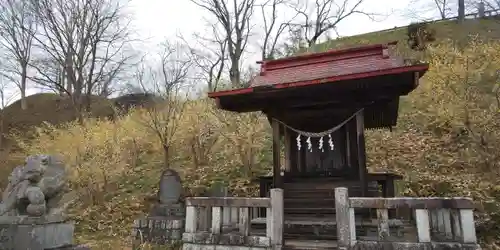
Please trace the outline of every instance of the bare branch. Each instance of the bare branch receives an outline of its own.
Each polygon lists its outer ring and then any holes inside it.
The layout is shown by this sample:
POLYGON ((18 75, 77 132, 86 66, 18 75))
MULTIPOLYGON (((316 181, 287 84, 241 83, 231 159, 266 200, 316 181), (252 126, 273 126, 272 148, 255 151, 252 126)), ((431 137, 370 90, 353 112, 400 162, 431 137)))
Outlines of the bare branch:
POLYGON ((127 50, 130 43, 128 27, 129 19, 124 14, 125 2, 121 0, 32 0, 33 11, 36 15, 40 25, 39 34, 35 36, 36 45, 42 56, 37 62, 49 60, 52 64, 46 65, 32 65, 38 73, 33 78, 39 84, 55 88, 71 96, 76 109, 81 113, 85 99, 87 112, 90 108, 90 97, 97 90, 104 92, 108 91, 112 82, 126 67, 134 55, 127 50), (50 65, 53 69, 47 70, 50 65))
MULTIPOLYGON (((234 0, 230 1, 218 0, 190 0, 195 4, 206 11, 217 20, 214 26, 223 28, 221 36, 227 39, 227 48, 230 64, 229 77, 233 87, 237 87, 241 85, 241 71, 240 67, 243 54, 248 43, 251 28, 250 23, 251 18, 254 12, 254 7, 257 0, 234 0)), ((217 28, 213 28, 213 32, 218 31, 217 28)))
POLYGON ((188 41, 181 36, 181 39, 185 44, 189 50, 190 56, 195 66, 199 71, 196 77, 197 79, 205 81, 209 91, 216 91, 221 81, 228 57, 227 54, 227 45, 228 39, 219 36, 220 32, 216 31, 216 26, 212 26, 213 32, 213 37, 210 39, 204 37, 198 34, 194 34, 192 40, 188 41))
MULTIPOLYGON (((485 0, 481 1, 483 2, 487 10, 496 10, 500 9, 500 0, 485 0)), ((477 4, 478 1, 475 1, 469 0, 469 5, 476 4, 477 4)))
POLYGON ((28 1, 16 0, 0 0, 0 26, 1 44, 5 51, 2 67, 4 69, 2 74, 8 79, 16 84, 20 91, 21 95, 21 107, 23 110, 27 108, 27 104, 25 99, 26 95, 28 72, 28 65, 30 61, 34 36, 37 26, 36 17, 31 13, 31 9, 28 1))
POLYGON ((456 15, 455 11, 457 7, 457 1, 441 0, 430 0, 424 1, 416 0, 412 0, 410 3, 405 15, 411 18, 423 21, 433 20, 437 17, 430 16, 429 18, 428 14, 426 19, 422 17, 427 15, 424 15, 430 13, 434 13, 437 11, 440 19, 445 19, 456 15))
POLYGON ((448 1, 446 0, 434 0, 434 2, 436 6, 438 9, 441 19, 446 19, 447 17, 447 15, 451 10, 448 5, 448 1))
MULTIPOLYGON (((136 73, 136 80, 139 84, 143 92, 155 95, 161 97, 161 101, 145 110, 145 118, 141 121, 145 127, 152 131, 157 137, 164 151, 164 158, 167 169, 170 158, 170 147, 174 136, 179 126, 179 119, 182 115, 186 104, 186 98, 183 98, 183 92, 188 82, 191 63, 190 58, 185 58, 183 48, 178 44, 165 43, 162 45, 163 51, 154 66, 149 67, 143 64, 136 73)), ((188 94, 184 91, 184 96, 188 94)))
POLYGON ((364 15, 372 19, 373 19, 376 14, 362 11, 361 6, 364 0, 342 0, 338 1, 326 0, 312 0, 302 1, 298 0, 296 3, 289 5, 294 9, 298 16, 304 20, 298 24, 293 24, 293 26, 301 32, 309 47, 310 47, 317 43, 321 37, 329 31, 335 29, 340 22, 353 15, 358 14, 364 15), (310 3, 314 1, 314 5, 310 3))
POLYGON ((298 16, 298 13, 288 21, 280 23, 276 30, 276 25, 278 18, 278 6, 286 4, 286 0, 269 0, 261 6, 262 18, 264 25, 264 38, 261 50, 261 59, 263 60, 273 58, 276 51, 276 47, 280 37, 287 28, 289 28, 291 20, 298 16), (266 9, 270 7, 271 10, 269 14, 266 9))
POLYGON ((12 83, 11 81, 7 81, 2 77, 0 77, 0 131, 0 148, 3 148, 5 139, 6 137, 6 133, 8 129, 5 123, 5 116, 4 111, 3 109, 13 101, 14 101, 15 95, 9 91, 8 91, 12 86, 8 83, 12 83))

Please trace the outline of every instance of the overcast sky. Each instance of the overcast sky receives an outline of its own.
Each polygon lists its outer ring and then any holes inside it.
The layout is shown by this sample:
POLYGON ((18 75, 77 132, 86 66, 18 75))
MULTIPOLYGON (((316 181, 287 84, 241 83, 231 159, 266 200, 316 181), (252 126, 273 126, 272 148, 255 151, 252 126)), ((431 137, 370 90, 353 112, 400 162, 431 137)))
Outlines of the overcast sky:
MULTIPOLYGON (((205 25, 204 17, 207 17, 206 12, 202 10, 189 0, 132 0, 132 8, 135 15, 135 24, 141 34, 147 37, 151 37, 155 40, 160 41, 166 37, 174 37, 179 32, 186 34, 197 32, 203 32, 205 25)), ((385 29, 401 26, 408 24, 411 20, 403 17, 400 11, 406 8, 411 0, 366 0, 363 4, 363 9, 375 13, 393 13, 388 18, 378 18, 383 20, 375 22, 364 16, 354 16, 341 23, 338 28, 340 35, 347 36, 385 29)))
MULTIPOLYGON (((153 37, 159 41, 166 37, 175 37, 176 33, 180 32, 184 34, 203 31, 205 23, 202 17, 207 17, 205 12, 188 0, 133 0, 132 4, 135 15, 136 25, 144 36, 148 36, 153 37)), ((374 22, 363 16, 354 16, 339 25, 339 33, 343 36, 347 36, 400 26, 408 24, 411 20, 403 17, 398 10, 404 10, 408 5, 411 0, 365 0, 363 9, 376 13, 386 13, 395 12, 383 20, 378 22, 374 22)))
MULTIPOLYGON (((145 46, 141 45, 141 50, 145 48, 150 49, 155 45, 167 39, 171 40, 177 38, 178 34, 181 34, 188 39, 194 32, 207 34, 207 20, 212 21, 210 14, 193 3, 189 0, 132 0, 131 9, 135 16, 134 25, 139 34, 143 38, 148 38, 149 46, 145 46)), ((364 0, 361 6, 362 11, 381 14, 380 16, 376 16, 376 22, 363 15, 353 15, 344 20, 338 25, 337 29, 340 36, 349 36, 398 27, 407 25, 414 20, 407 16, 412 15, 421 18, 430 18, 438 16, 437 9, 431 0, 423 1, 421 0, 364 0), (419 1, 419 7, 411 3, 416 1, 419 1), (415 9, 418 9, 419 14, 415 14, 415 9), (413 13, 407 12, 410 8, 413 13)), ((254 46, 247 49, 250 53, 247 53, 245 62, 248 64, 253 63, 259 59, 260 43, 253 38, 254 46)), ((258 9, 254 15, 254 30, 262 31, 262 21, 259 20, 261 14, 258 9)), ((292 13, 284 11, 278 15, 282 17, 288 14, 293 16, 293 10, 292 13)), ((346 0, 351 4, 355 3, 358 0, 346 0)))

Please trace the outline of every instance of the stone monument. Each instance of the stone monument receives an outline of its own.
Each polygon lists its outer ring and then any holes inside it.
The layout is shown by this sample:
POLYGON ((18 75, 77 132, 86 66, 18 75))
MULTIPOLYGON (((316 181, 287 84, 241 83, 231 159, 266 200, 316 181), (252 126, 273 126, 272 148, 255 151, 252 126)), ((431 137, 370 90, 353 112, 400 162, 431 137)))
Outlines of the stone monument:
POLYGON ((16 167, 10 175, 8 185, 3 193, 0 205, 0 249, 11 250, 18 250, 73 249, 87 249, 81 246, 73 246, 73 239, 74 225, 68 219, 65 213, 68 206, 74 201, 76 196, 67 189, 67 176, 65 166, 57 157, 48 155, 34 155, 26 158, 25 165, 16 167))
POLYGON ((149 242, 160 245, 175 244, 181 241, 184 229, 185 213, 185 207, 181 200, 183 189, 180 176, 176 171, 167 168, 162 174, 160 178, 158 191, 155 203, 149 215, 144 218, 135 220, 134 223, 132 235, 134 239, 134 246, 145 242, 149 242))
POLYGON ((184 204, 180 203, 181 196, 182 196, 183 189, 180 176, 175 170, 164 170, 161 176, 159 184, 159 189, 157 195, 157 202, 154 206, 151 212, 152 216, 184 216, 184 204))

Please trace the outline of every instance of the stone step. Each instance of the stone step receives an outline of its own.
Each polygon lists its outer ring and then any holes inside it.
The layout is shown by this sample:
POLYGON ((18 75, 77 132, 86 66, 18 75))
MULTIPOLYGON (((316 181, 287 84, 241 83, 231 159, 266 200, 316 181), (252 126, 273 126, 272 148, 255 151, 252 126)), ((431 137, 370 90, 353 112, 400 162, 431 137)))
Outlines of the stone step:
POLYGON ((285 240, 285 245, 283 249, 288 250, 322 250, 337 249, 337 242, 332 240, 285 240))
POLYGON ((336 211, 335 208, 329 207, 285 207, 284 211, 286 215, 287 214, 295 214, 297 215, 302 214, 311 216, 320 215, 324 215, 329 214, 334 215, 336 211))
POLYGON ((305 197, 300 198, 299 197, 295 198, 285 198, 284 201, 284 206, 285 208, 292 207, 301 207, 305 206, 310 207, 330 207, 334 208, 335 206, 335 199, 333 198, 317 199, 313 199, 305 197))

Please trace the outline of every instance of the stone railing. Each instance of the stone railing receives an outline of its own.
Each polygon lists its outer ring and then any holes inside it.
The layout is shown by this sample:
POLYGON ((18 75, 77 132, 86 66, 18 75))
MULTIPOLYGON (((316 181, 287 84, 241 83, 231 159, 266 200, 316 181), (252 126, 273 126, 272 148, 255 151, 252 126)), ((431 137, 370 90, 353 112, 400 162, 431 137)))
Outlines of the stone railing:
POLYGON ((185 231, 183 235, 183 249, 212 249, 216 246, 238 247, 238 249, 281 249, 282 244, 283 226, 283 189, 271 189, 270 198, 250 198, 228 197, 191 197, 186 199, 186 212, 185 231), (257 235, 250 235, 251 220, 255 217, 259 208, 266 208, 266 228, 265 233, 257 235))
POLYGON ((480 249, 476 237, 473 213, 474 206, 472 200, 468 198, 412 198, 408 197, 386 198, 371 198, 349 197, 347 188, 335 188, 335 196, 336 216, 338 232, 338 243, 339 249, 378 249, 382 246, 393 249, 480 249), (396 236, 391 238, 388 209, 408 208, 414 211, 416 226, 416 242, 400 241, 396 236), (356 233, 355 217, 354 213, 355 209, 376 209, 378 221, 378 239, 372 240, 362 240, 357 238, 356 233))

